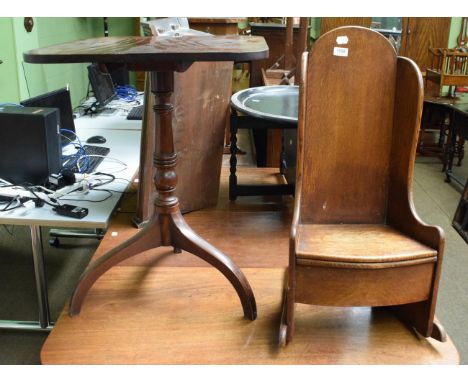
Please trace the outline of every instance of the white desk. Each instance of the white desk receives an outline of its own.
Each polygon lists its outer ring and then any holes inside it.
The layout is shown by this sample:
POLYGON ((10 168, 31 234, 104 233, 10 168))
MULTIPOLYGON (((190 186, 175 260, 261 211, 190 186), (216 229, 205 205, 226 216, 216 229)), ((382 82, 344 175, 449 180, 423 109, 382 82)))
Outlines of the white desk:
POLYGON ((74 120, 76 129, 80 131, 84 131, 86 129, 101 129, 124 130, 141 130, 142 126, 142 120, 127 120, 126 117, 127 113, 121 110, 119 110, 114 114, 106 116, 92 115, 85 115, 78 118, 74 120))
MULTIPOLYGON (((28 210, 21 208, 6 212, 0 212, 0 224, 23 225, 29 225, 36 224, 42 226, 85 228, 106 228, 110 215, 121 197, 121 193, 114 193, 109 199, 101 203, 77 202, 78 201, 69 202, 63 201, 63 203, 71 204, 89 208, 89 214, 84 219, 77 219, 61 216, 52 211, 52 207, 47 205, 40 208, 35 208, 28 210)), ((91 136, 98 135, 104 136, 107 140, 102 146, 111 148, 107 158, 116 158, 127 164, 127 169, 115 174, 116 177, 131 180, 139 166, 140 131, 136 130, 132 131, 124 130, 83 129, 77 127, 77 133, 82 143, 91 136)), ((85 195, 72 194, 69 198, 82 199, 101 200, 106 195, 98 191, 91 191, 85 195)), ((112 161, 104 159, 96 171, 107 172, 105 170, 123 168, 124 166, 112 161)), ((111 183, 104 188, 123 192, 127 187, 129 183, 119 180, 111 183)))
MULTIPOLYGON (((103 129, 126 130, 141 130, 142 126, 142 120, 127 120, 126 117, 129 110, 139 105, 135 103, 127 103, 117 99, 109 103, 105 108, 117 108, 115 114, 109 115, 100 115, 99 113, 95 115, 85 115, 75 119, 75 125, 76 129, 88 129, 92 128, 103 129)), ((139 94, 137 100, 142 106, 144 99, 144 94, 139 94)), ((92 96, 84 105, 90 106, 95 100, 92 96)))
MULTIPOLYGON (((39 306, 39 322, 21 321, 0 321, 0 328, 11 329, 44 330, 51 330, 53 324, 50 319, 47 288, 45 277, 42 242, 40 227, 93 228, 106 228, 112 213, 124 192, 128 186, 128 182, 122 180, 113 182, 102 188, 118 191, 105 201, 100 203, 93 203, 84 201, 62 202, 89 208, 89 213, 84 219, 76 219, 58 215, 53 211, 51 206, 45 205, 43 207, 30 209, 20 208, 6 212, 0 212, 0 224, 17 225, 25 225, 30 226, 35 274, 39 306)), ((115 129, 110 127, 106 116, 92 118, 84 117, 76 120, 76 132, 83 144, 89 136, 102 135, 108 140, 103 146, 111 148, 107 158, 116 158, 125 163, 128 168, 113 175, 117 177, 131 180, 138 169, 141 133, 139 129, 115 129), (95 128, 101 124, 102 128, 95 128)), ((74 199, 83 199, 100 200, 107 194, 97 191, 91 191, 87 194, 68 196, 74 199)), ((112 161, 106 159, 98 166, 97 171, 106 172, 111 166, 113 170, 125 167, 112 161)), ((139 123, 141 128, 141 121, 127 121, 124 116, 120 116, 120 120, 112 116, 120 127, 126 125, 130 126, 139 123)))

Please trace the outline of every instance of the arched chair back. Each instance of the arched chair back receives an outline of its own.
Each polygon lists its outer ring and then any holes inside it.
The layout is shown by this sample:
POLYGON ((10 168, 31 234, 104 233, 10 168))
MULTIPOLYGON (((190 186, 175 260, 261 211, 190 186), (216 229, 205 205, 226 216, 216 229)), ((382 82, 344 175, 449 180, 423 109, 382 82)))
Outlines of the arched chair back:
POLYGON ((307 76, 302 94, 305 109, 303 124, 303 156, 301 218, 308 223, 381 223, 385 221, 391 157, 392 133, 394 122, 394 104, 396 87, 397 61, 396 52, 387 39, 380 34, 360 27, 342 27, 329 32, 319 39, 313 47, 307 63, 307 76))

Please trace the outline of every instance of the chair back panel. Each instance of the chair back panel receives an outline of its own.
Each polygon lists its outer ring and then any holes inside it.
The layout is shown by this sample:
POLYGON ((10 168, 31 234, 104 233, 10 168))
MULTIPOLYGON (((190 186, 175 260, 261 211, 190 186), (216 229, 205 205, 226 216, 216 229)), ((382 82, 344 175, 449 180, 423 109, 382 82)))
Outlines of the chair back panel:
POLYGON ((307 223, 335 224, 340 223, 380 223, 385 220, 393 121, 397 55, 388 40, 378 33, 362 27, 342 27, 329 32, 321 37, 314 45, 308 57, 307 74, 301 97, 305 97, 300 107, 305 107, 302 178, 301 221, 307 223))

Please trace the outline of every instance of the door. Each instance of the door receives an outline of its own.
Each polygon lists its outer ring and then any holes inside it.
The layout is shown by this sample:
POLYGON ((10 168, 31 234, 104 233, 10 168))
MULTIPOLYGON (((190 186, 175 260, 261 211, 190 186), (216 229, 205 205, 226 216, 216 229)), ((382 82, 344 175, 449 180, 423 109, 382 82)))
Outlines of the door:
POLYGON ((404 17, 402 24, 402 38, 401 42, 400 55, 410 58, 416 62, 422 72, 425 72, 426 67, 430 65, 430 57, 428 51, 429 47, 436 47, 441 48, 448 47, 448 40, 451 22, 451 18, 447 17, 404 17))
POLYGON ((372 17, 321 17, 320 36, 329 31, 338 27, 345 26, 361 26, 369 28, 371 25, 372 17))
POLYGON ((13 31, 12 18, 4 17, 0 17, 0 36, 2 36, 0 43, 0 104, 8 102, 19 103, 19 87, 17 73, 17 69, 15 53, 14 36, 13 31))

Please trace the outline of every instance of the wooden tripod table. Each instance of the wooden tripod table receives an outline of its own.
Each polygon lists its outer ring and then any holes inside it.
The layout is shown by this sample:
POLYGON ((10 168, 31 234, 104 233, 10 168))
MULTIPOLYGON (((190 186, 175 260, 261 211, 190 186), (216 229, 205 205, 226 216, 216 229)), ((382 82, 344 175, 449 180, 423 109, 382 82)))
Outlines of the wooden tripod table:
POLYGON ((221 272, 231 283, 240 298, 245 316, 251 320, 256 318, 256 303, 251 287, 241 270, 226 256, 196 234, 186 223, 180 212, 178 200, 174 194, 177 183, 176 165, 177 159, 173 141, 172 116, 174 107, 171 103, 171 96, 174 90, 174 72, 184 72, 195 61, 248 61, 262 59, 268 57, 268 48, 263 37, 231 36, 188 36, 168 37, 156 36, 154 37, 107 37, 83 40, 37 49, 24 53, 25 61, 31 63, 75 63, 90 62, 126 64, 129 70, 142 70, 151 72, 151 91, 155 97, 154 111, 155 115, 155 139, 153 164, 140 163, 141 166, 154 165, 156 171, 154 180, 158 196, 155 200, 155 212, 150 222, 136 235, 98 259, 86 269, 72 295, 69 311, 71 315, 79 314, 83 302, 89 290, 100 276, 115 265, 128 258, 150 249, 162 246, 173 246, 175 252, 183 249, 205 260, 221 272))

